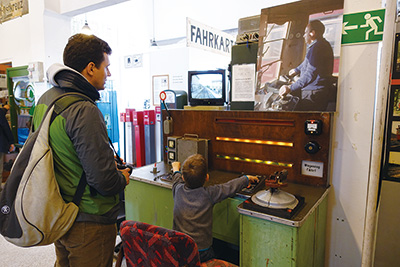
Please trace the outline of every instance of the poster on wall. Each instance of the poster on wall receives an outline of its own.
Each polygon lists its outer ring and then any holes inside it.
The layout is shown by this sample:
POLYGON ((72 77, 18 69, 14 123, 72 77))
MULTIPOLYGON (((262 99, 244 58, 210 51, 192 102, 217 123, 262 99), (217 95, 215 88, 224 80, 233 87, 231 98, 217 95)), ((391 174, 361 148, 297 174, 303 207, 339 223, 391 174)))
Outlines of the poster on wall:
POLYGON ((28 0, 0 0, 0 24, 6 21, 16 18, 29 13, 29 11, 28 0))
POLYGON ((153 75, 152 80, 152 93, 153 91, 152 97, 153 103, 151 103, 155 106, 159 106, 160 104, 160 98, 159 96, 162 90, 163 91, 169 89, 169 75, 153 75))
POLYGON ((319 1, 302 1, 265 9, 261 11, 260 23, 257 66, 257 79, 254 110, 261 111, 336 111, 336 106, 342 26, 343 8, 343 0, 323 0, 319 1))
MULTIPOLYGON (((400 121, 393 121, 391 127, 390 137, 388 141, 390 141, 389 144, 389 152, 388 163, 386 167, 387 171, 387 177, 390 179, 397 179, 397 181, 400 177, 400 121)), ((392 115, 395 116, 397 115, 392 115)))

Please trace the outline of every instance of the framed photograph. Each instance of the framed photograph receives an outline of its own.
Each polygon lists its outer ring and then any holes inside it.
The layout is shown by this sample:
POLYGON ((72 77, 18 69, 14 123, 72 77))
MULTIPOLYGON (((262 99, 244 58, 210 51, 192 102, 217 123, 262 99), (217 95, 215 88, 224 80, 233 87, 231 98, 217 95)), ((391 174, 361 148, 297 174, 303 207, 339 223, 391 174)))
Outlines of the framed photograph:
POLYGON ((400 116, 400 88, 394 88, 393 93, 393 116, 400 116))
POLYGON ((159 96, 161 91, 168 89, 169 89, 169 75, 153 75, 152 78, 152 104, 155 106, 159 106, 160 104, 160 98, 159 96))
POLYGON ((337 89, 339 70, 343 15, 343 0, 335 1, 301 1, 263 9, 260 16, 260 25, 258 43, 257 72, 254 102, 254 111, 316 111, 320 112, 327 111, 336 111, 337 89), (308 62, 313 61, 313 66, 308 62))

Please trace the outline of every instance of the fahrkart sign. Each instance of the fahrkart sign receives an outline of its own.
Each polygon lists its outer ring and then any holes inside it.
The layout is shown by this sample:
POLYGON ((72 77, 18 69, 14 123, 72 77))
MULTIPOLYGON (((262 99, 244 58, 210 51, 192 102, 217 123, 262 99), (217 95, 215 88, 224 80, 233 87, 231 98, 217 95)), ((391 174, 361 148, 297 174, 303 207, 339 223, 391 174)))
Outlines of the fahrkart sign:
POLYGON ((234 37, 231 35, 222 31, 213 28, 187 18, 187 32, 186 39, 188 47, 194 47, 217 53, 230 56, 231 52, 232 46, 235 42, 234 37))
POLYGON ((0 0, 0 24, 4 22, 29 13, 29 11, 28 0, 0 0))

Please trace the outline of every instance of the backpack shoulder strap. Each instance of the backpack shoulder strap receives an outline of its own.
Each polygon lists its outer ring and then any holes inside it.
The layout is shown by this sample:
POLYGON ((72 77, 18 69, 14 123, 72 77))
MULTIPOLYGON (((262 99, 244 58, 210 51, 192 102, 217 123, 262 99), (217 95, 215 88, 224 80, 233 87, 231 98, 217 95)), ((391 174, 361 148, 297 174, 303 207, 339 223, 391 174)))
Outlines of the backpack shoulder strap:
MULTIPOLYGON (((81 101, 85 101, 89 100, 90 102, 90 99, 84 95, 77 93, 68 93, 60 96, 54 103, 54 107, 53 112, 50 119, 50 125, 58 115, 59 115, 70 106, 75 103, 81 101)), ((79 204, 83 195, 84 191, 85 188, 87 184, 86 175, 84 171, 83 171, 78 185, 72 201, 75 205, 79 206, 79 204)))
POLYGON ((55 118, 70 106, 76 102, 88 100, 86 96, 77 93, 75 94, 66 94, 62 95, 59 99, 55 101, 54 105, 54 109, 52 115, 51 114, 50 125, 54 120, 55 118))
POLYGON ((76 102, 81 101, 89 101, 93 103, 95 103, 89 97, 80 93, 74 92, 67 92, 69 93, 65 93, 58 96, 48 105, 47 109, 44 114, 41 122, 37 129, 34 128, 34 124, 32 122, 31 126, 30 133, 32 133, 40 129, 42 126, 44 119, 47 115, 51 109, 52 106, 54 106, 53 112, 51 115, 50 123, 49 126, 53 122, 55 118, 71 105, 76 102))

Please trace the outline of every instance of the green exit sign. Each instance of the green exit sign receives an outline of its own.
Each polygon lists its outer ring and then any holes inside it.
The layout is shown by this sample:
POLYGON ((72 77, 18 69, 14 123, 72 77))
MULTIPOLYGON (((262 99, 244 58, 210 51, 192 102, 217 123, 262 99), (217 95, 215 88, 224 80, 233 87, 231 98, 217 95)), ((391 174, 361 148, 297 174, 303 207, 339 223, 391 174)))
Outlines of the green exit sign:
POLYGON ((342 40, 342 44, 351 44, 356 43, 375 42, 382 41, 383 37, 385 10, 384 8, 379 10, 367 11, 358 13, 348 14, 343 15, 342 40))

